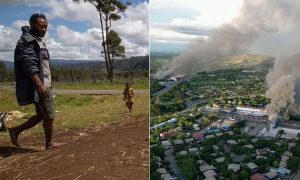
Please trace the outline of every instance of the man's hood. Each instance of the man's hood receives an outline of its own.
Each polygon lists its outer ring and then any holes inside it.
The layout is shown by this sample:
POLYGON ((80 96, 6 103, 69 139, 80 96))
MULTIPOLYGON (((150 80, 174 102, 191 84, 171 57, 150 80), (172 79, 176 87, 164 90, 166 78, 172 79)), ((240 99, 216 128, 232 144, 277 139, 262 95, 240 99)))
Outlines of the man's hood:
POLYGON ((22 32, 22 37, 28 42, 36 40, 36 38, 32 35, 30 33, 30 27, 28 26, 22 26, 21 29, 23 33, 22 32))

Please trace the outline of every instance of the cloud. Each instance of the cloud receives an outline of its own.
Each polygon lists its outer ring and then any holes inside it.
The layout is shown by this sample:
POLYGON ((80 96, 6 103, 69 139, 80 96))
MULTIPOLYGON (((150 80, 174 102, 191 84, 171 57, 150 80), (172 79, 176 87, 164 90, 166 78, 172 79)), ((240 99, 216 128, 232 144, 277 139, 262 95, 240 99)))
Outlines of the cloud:
POLYGON ((44 0, 40 1, 42 0, 8 0, 10 1, 4 0, 0 0, 1 5, 2 4, 13 5, 23 4, 30 5, 40 5, 44 0))
POLYGON ((29 21, 27 20, 16 20, 18 21, 14 21, 12 24, 12 28, 13 27, 17 29, 20 30, 22 26, 29 26, 29 21))
POLYGON ((5 27, 4 25, 0 25, 0 37, 1 41, 0 46, 0 52, 6 52, 13 51, 15 47, 17 41, 20 35, 20 33, 14 29, 13 28, 5 27))
POLYGON ((51 10, 45 13, 49 20, 58 19, 62 19, 70 21, 89 21, 93 23, 95 25, 99 23, 99 16, 96 9, 95 8, 92 4, 88 3, 75 3, 71 0, 63 0, 59 1, 55 0, 50 0, 44 5, 51 10))
MULTIPOLYGON (((49 12, 45 12, 48 18, 53 20, 59 18, 71 21, 87 21, 91 23, 91 32, 75 32, 62 27, 62 26, 58 28, 58 35, 60 39, 65 41, 67 45, 72 44, 79 44, 86 45, 90 43, 95 44, 95 43, 100 44, 98 41, 101 36, 97 35, 101 33, 100 28, 99 15, 96 10, 94 6, 89 3, 74 3, 70 0, 64 0, 60 1, 50 0, 46 6, 51 9, 49 12), (91 42, 92 39, 98 40, 94 42, 91 42), (93 33, 94 38, 90 38, 93 33), (64 36, 60 35, 64 33, 64 36), (69 38, 73 36, 73 39, 69 38)), ((126 41, 125 46, 126 49, 131 47, 126 47, 127 44, 136 44, 137 49, 133 51, 136 52, 136 55, 141 54, 145 55, 149 53, 144 50, 148 49, 149 35, 149 6, 148 2, 144 2, 138 4, 134 6, 129 6, 125 13, 121 14, 122 17, 121 20, 113 22, 112 30, 113 29, 118 32, 123 41, 126 41), (139 52, 140 49, 143 52, 139 52)), ((134 52, 131 50, 126 50, 126 52, 134 52)), ((135 55, 132 53, 128 53, 128 55, 135 55)))
MULTIPOLYGON (((198 35, 206 39, 214 29, 223 24, 229 22, 238 15, 239 9, 242 5, 243 1, 237 0, 226 1, 212 0, 208 1, 190 0, 188 2, 184 0, 166 0, 162 1, 158 0, 151 0, 150 13, 151 15, 151 30, 150 34, 151 38, 151 42, 172 43, 183 43, 185 44, 189 41, 195 38, 195 35, 198 35), (153 26, 155 30, 152 30, 153 26)), ((156 46, 158 44, 152 44, 156 46)))
MULTIPOLYGON (((167 30, 156 28, 151 28, 150 32, 151 42, 160 43, 184 43, 184 44, 188 43, 198 37, 200 36, 195 35, 185 34, 176 32, 171 30, 167 30)), ((206 36, 202 36, 203 39, 205 39, 208 37, 206 36)))
MULTIPOLYGON (((44 39, 50 52, 51 58, 58 59, 98 59, 96 60, 103 59, 101 53, 102 49, 101 44, 101 31, 100 27, 99 16, 94 6, 89 3, 75 3, 71 0, 47 0, 47 4, 45 1, 31 1, 30 5, 34 4, 34 2, 39 2, 39 8, 45 8, 47 19, 53 24, 48 24, 48 32, 44 39), (83 25, 83 23, 89 23, 89 29, 78 31, 68 27, 68 23, 64 24, 57 20, 75 21, 78 22, 78 26, 83 25)), ((122 39, 122 43, 125 47, 125 52, 127 56, 148 55, 149 24, 149 18, 148 13, 149 5, 147 1, 136 5, 129 6, 127 10, 122 15, 122 19, 113 23, 112 28, 117 31, 122 39)), ((0 36, 1 40, 0 45, 0 58, 11 60, 13 57, 13 51, 17 41, 21 34, 20 27, 28 24, 28 20, 22 20, 21 18, 11 23, 11 27, 0 26, 0 36)), ((25 2, 16 0, 10 3, 13 4, 22 4, 25 2)))
POLYGON ((81 33, 73 30, 68 29, 66 26, 61 25, 56 28, 56 32, 59 39, 64 42, 65 45, 70 46, 93 46, 93 45, 100 44, 100 38, 101 30, 97 28, 89 29, 85 32, 81 33))

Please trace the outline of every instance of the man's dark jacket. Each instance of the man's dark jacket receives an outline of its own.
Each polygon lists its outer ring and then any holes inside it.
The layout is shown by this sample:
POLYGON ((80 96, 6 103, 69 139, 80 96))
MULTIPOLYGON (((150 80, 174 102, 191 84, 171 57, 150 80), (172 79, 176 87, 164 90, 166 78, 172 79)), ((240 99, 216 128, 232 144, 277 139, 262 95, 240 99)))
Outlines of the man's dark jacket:
POLYGON ((42 75, 42 68, 40 48, 37 40, 34 36, 30 34, 28 26, 23 26, 22 29, 23 32, 16 46, 14 54, 14 66, 16 81, 16 93, 18 104, 22 106, 33 103, 34 101, 34 96, 36 89, 34 84, 30 77, 31 75, 38 74, 41 80, 43 80, 42 75))

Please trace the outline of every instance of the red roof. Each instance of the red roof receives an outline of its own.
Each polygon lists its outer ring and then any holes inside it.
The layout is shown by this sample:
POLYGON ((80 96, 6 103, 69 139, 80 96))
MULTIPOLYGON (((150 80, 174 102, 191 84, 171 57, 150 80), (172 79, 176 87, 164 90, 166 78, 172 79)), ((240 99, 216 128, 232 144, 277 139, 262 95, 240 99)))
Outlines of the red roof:
POLYGON ((203 134, 199 132, 195 132, 194 134, 193 132, 193 136, 192 134, 193 138, 197 139, 201 139, 205 137, 204 136, 203 134))
POLYGON ((257 173, 253 175, 250 177, 250 180, 268 180, 264 175, 257 173))

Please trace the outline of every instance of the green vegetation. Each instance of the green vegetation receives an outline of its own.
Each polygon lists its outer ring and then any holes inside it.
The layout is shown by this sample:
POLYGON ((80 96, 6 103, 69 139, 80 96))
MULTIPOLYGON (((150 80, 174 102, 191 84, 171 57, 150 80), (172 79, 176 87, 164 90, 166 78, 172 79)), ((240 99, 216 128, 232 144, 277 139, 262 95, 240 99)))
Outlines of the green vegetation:
POLYGON ((97 83, 90 83, 86 82, 76 83, 72 83, 64 82, 66 83, 60 82, 54 82, 53 86, 54 86, 55 89, 80 89, 99 90, 123 90, 125 87, 125 82, 128 81, 132 82, 132 86, 134 89, 135 90, 145 90, 149 89, 149 79, 147 78, 137 78, 130 80, 123 78, 117 79, 119 78, 114 78, 116 79, 112 82, 111 82, 108 80, 103 80, 97 83))
POLYGON ((196 167, 196 157, 192 155, 176 155, 175 159, 179 167, 181 168, 182 172, 186 178, 188 180, 192 180, 196 179, 198 172, 198 171, 196 167))
MULTIPOLYGON (((105 95, 99 96, 77 95, 57 95, 54 99, 57 113, 56 111, 55 125, 56 129, 61 130, 81 128, 115 122, 119 121, 125 117, 137 118, 142 117, 148 117, 149 112, 148 97, 149 99, 148 92, 140 95, 135 95, 135 101, 132 113, 128 113, 125 104, 122 100, 123 99, 122 95, 105 95)), ((13 124, 14 125, 20 124, 25 121, 31 116, 36 113, 33 105, 23 106, 25 107, 19 107, 16 102, 15 93, 10 89, 0 87, 0 111, 11 111, 18 110, 27 115, 21 119, 14 119, 13 124)), ((29 131, 38 132, 43 132, 41 124, 39 124, 38 127, 29 131)))

